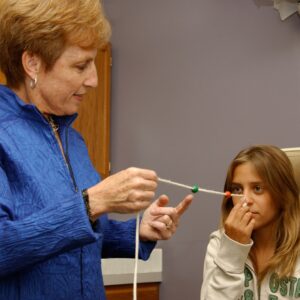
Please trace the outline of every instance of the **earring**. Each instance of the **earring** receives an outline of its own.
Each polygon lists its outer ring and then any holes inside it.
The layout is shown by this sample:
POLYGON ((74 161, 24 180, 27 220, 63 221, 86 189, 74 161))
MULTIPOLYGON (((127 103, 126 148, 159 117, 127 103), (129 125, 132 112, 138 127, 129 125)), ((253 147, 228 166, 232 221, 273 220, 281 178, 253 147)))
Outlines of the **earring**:
POLYGON ((31 79, 30 83, 30 87, 33 89, 36 87, 37 83, 37 77, 36 75, 34 79, 31 79))

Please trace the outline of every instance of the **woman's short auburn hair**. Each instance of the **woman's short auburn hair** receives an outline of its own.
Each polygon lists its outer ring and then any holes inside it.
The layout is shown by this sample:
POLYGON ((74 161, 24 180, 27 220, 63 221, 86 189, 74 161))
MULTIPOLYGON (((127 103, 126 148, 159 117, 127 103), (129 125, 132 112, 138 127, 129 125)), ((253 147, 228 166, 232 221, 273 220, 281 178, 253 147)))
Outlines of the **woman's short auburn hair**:
POLYGON ((99 48, 106 44, 109 40, 111 32, 110 25, 104 13, 100 0, 0 0, 0 68, 5 75, 8 86, 17 88, 25 79, 25 75, 22 63, 22 54, 26 51, 39 56, 45 64, 46 70, 50 70, 62 53, 67 45, 77 45, 83 48, 99 48))

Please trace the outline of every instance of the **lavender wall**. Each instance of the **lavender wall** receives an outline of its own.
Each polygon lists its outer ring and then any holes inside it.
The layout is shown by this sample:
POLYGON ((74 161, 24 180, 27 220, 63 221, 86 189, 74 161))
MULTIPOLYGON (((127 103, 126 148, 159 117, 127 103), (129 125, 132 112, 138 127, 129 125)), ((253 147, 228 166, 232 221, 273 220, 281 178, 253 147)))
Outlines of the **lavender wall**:
MULTIPOLYGON (((112 173, 130 166, 135 166, 153 169, 162 177, 189 184, 199 183, 202 187, 221 190, 229 162, 240 149, 254 143, 270 143, 283 147, 300 146, 300 20, 297 14, 282 23, 277 12, 272 6, 258 5, 269 1, 235 0, 150 0, 105 0, 104 5, 113 28, 112 43, 113 49, 111 139, 112 173)), ((209 233, 218 226, 220 207, 220 197, 198 193, 191 208, 183 217, 177 233, 172 240, 157 244, 164 249, 164 269, 160 300, 199 299, 203 261, 209 233)), ((166 193, 171 196, 171 205, 176 205, 185 192, 179 188, 160 184, 158 193, 166 193)))

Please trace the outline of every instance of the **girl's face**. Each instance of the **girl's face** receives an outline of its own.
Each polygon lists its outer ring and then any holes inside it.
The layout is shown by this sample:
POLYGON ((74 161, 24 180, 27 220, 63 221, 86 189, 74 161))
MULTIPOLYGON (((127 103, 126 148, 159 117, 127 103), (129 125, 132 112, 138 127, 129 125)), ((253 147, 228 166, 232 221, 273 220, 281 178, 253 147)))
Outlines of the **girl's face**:
MULTIPOLYGON (((273 200, 268 188, 262 178, 258 174, 254 166, 251 162, 246 162, 236 167, 233 174, 232 189, 232 193, 241 194, 245 195, 246 202, 255 221, 255 225, 254 230, 260 229, 266 227, 275 223, 278 218, 279 214, 279 205, 273 200)), ((232 197, 233 203, 235 205, 240 201, 244 201, 239 197, 232 197)))

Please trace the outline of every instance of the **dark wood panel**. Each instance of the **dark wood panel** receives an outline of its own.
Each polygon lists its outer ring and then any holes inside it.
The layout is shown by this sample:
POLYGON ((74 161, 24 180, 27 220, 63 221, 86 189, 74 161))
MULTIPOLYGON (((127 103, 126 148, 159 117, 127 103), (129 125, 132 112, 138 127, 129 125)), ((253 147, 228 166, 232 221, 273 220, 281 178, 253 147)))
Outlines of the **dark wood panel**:
POLYGON ((1 71, 0 74, 0 84, 5 84, 6 82, 6 80, 4 75, 1 71))
MULTIPOLYGON (((107 286, 105 287, 106 291, 107 300, 132 300, 133 298, 133 285, 131 284, 129 285, 123 285, 107 286)), ((138 284, 137 294, 137 298, 143 300, 159 300, 159 283, 140 283, 142 284, 138 284)))

